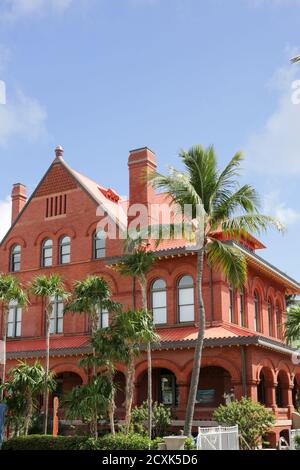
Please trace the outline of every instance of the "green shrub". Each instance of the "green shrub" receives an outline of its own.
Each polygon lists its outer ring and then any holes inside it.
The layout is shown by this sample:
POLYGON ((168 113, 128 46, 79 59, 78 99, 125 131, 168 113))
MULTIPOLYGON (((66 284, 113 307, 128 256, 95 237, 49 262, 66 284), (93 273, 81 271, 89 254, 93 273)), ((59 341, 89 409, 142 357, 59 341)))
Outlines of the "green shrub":
POLYGON ((4 442, 3 441, 2 450, 28 450, 32 451, 37 450, 80 450, 83 443, 87 441, 89 437, 71 436, 73 437, 59 436, 55 437, 47 435, 31 435, 25 436, 12 438, 4 442))
POLYGON ((87 437, 75 436, 60 436, 56 437, 50 436, 33 435, 14 438, 8 440, 3 443, 2 450, 28 450, 32 451, 37 450, 106 450, 140 450, 157 449, 160 438, 150 442, 147 437, 137 434, 131 434, 127 436, 121 433, 119 433, 114 436, 110 434, 104 436, 97 439, 87 437))
POLYGON ((236 400, 225 406, 223 405, 219 406, 213 413, 213 419, 222 425, 229 426, 233 426, 238 425, 240 437, 242 437, 241 442, 241 447, 244 449, 256 449, 258 445, 262 442, 263 436, 271 430, 275 423, 275 418, 272 412, 268 410, 265 406, 248 398, 244 397, 240 401, 236 400))
POLYGON ((300 435, 296 435, 294 439, 295 439, 295 446, 297 450, 300 450, 300 435))
MULTIPOLYGON (((152 408, 153 419, 152 422, 153 427, 152 430, 152 435, 154 438, 159 437, 164 437, 171 423, 171 413, 170 408, 165 406, 165 405, 154 402, 152 408)), ((132 421, 133 427, 135 432, 142 434, 147 434, 148 410, 148 402, 146 401, 139 407, 135 407, 132 411, 132 421)))

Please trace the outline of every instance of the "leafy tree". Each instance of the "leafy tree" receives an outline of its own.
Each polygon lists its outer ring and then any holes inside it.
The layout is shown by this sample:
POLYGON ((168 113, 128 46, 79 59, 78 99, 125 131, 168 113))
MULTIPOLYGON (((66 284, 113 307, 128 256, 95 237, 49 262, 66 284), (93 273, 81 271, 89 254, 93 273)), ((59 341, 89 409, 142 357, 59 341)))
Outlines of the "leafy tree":
MULTIPOLYGON (((137 279, 141 289, 142 299, 142 308, 146 313, 148 308, 147 301, 147 281, 146 276, 152 267, 155 261, 155 256, 153 252, 148 250, 144 240, 140 236, 135 239, 129 237, 125 245, 125 249, 127 252, 120 263, 117 266, 117 271, 122 275, 132 277, 135 284, 135 279, 137 279)), ((149 439, 151 439, 152 427, 152 365, 151 342, 147 342, 148 383, 147 381, 148 390, 148 427, 149 439)), ((135 309, 135 291, 134 294, 134 299, 133 306, 135 309)))
POLYGON ((88 424, 89 422, 91 434, 94 438, 98 438, 98 428, 97 424, 99 419, 106 416, 108 407, 111 400, 112 388, 111 382, 109 378, 106 374, 101 374, 100 376, 94 377, 88 384, 75 387, 69 394, 64 397, 63 402, 63 406, 65 410, 67 419, 79 419, 88 424))
POLYGON ((126 312, 119 312, 114 318, 111 327, 115 334, 124 341, 123 356, 123 361, 127 367, 126 382, 126 390, 125 409, 126 413, 125 420, 125 431, 127 435, 130 432, 131 416, 134 388, 135 364, 135 358, 141 354, 141 346, 151 343, 159 341, 159 337, 154 331, 152 317, 147 310, 130 310, 126 312))
POLYGON ((253 402, 250 398, 243 397, 240 401, 236 400, 225 406, 221 405, 213 412, 213 419, 222 425, 227 426, 233 426, 238 425, 239 433, 241 437, 241 447, 245 450, 250 449, 255 450, 261 442, 265 434, 266 434, 271 430, 275 423, 275 418, 272 412, 270 411, 261 404, 257 402, 253 402))
MULTIPOLYGON (((271 217, 263 215, 259 212, 259 197, 254 188, 247 184, 240 186, 239 179, 242 156, 239 152, 234 156, 223 170, 219 170, 213 146, 205 149, 198 145, 193 147, 188 151, 181 151, 180 156, 184 169, 181 173, 172 167, 166 177, 154 171, 150 178, 150 182, 155 189, 161 189, 169 193, 173 202, 184 211, 187 204, 192 208, 192 220, 190 224, 195 229, 194 238, 197 242, 195 249, 197 253, 197 278, 196 283, 198 306, 199 330, 194 356, 194 361, 188 401, 186 412, 185 427, 184 431, 187 436, 191 436, 191 431, 199 379, 205 330, 205 311, 202 292, 202 282, 204 261, 205 257, 210 265, 223 272, 230 284, 235 288, 240 288, 246 283, 247 275, 247 266, 245 257, 240 250, 225 240, 232 239, 238 241, 249 232, 260 233, 273 226, 280 230, 284 229, 282 225, 271 217)), ((175 233, 175 226, 171 227, 171 235, 175 233)))
MULTIPOLYGON (((39 396, 43 393, 45 382, 45 371, 39 362, 36 362, 32 365, 20 361, 18 365, 9 371, 9 380, 4 384, 3 389, 5 392, 5 400, 8 406, 8 410, 13 416, 15 427, 19 430, 24 427, 24 434, 27 435, 32 419, 34 410, 37 408, 39 396)), ((48 392, 54 391, 55 387, 55 382, 53 373, 49 372, 47 380, 48 392)))
POLYGON ((61 278, 58 274, 51 274, 49 277, 42 275, 35 277, 30 286, 30 291, 34 296, 39 297, 43 300, 45 311, 46 349, 45 372, 44 397, 44 434, 47 434, 48 418, 48 404, 49 400, 48 383, 49 371, 50 349, 50 330, 51 318, 53 310, 53 298, 58 297, 63 301, 68 298, 68 294, 65 290, 64 284, 61 278))
MULTIPOLYGON (((19 280, 15 276, 3 274, 0 274, 0 303, 2 304, 3 318, 2 325, 3 355, 2 378, 2 383, 6 382, 5 381, 6 375, 6 352, 7 330, 7 324, 9 309, 10 301, 16 301, 19 307, 23 307, 27 304, 28 300, 26 292, 22 288, 19 280)), ((3 399, 3 389, 1 392, 0 401, 3 399)))
POLYGON ((285 325, 285 335, 288 341, 290 342, 300 340, 300 305, 296 306, 294 306, 289 309, 287 315, 287 319, 285 325))

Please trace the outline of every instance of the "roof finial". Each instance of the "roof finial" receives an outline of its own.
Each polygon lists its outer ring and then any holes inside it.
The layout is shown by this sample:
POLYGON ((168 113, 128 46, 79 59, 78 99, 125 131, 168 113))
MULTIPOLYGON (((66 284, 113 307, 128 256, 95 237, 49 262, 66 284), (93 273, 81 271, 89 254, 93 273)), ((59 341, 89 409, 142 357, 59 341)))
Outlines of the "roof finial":
POLYGON ((55 149, 56 160, 57 159, 58 159, 62 157, 63 156, 64 150, 62 146, 58 145, 55 149))

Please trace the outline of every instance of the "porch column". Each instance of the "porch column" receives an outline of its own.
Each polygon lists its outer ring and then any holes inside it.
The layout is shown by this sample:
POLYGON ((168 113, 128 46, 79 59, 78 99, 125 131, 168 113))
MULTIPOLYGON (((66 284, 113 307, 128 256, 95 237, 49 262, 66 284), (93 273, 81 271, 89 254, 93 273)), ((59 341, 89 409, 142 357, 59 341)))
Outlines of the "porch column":
POLYGON ((277 384, 276 382, 274 383, 267 383, 266 386, 266 391, 267 405, 269 409, 270 407, 275 414, 276 414, 277 409, 276 396, 276 390, 277 384))
POLYGON ((258 397, 257 390, 258 381, 254 380, 252 380, 248 382, 248 386, 249 396, 251 399, 251 400, 256 402, 258 401, 258 397))
POLYGON ((289 384, 288 387, 283 389, 283 395, 284 403, 286 403, 286 407, 288 408, 288 415, 290 419, 294 410, 293 401, 293 388, 294 388, 293 384, 289 384))
POLYGON ((178 391, 179 397, 179 406, 178 404, 179 409, 185 409, 187 405, 188 399, 189 388, 189 384, 187 383, 181 382, 177 382, 178 391))

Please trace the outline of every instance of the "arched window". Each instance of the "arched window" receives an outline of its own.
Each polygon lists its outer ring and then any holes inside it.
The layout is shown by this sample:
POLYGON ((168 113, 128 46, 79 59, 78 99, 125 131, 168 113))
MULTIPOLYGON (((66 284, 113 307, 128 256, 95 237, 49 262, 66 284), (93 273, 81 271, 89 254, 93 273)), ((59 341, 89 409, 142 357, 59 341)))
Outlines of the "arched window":
POLYGON ((21 335, 22 312, 22 308, 17 305, 19 304, 15 301, 11 301, 9 305, 9 309, 7 321, 7 336, 10 338, 20 337, 21 335))
POLYGON ((69 236, 62 236, 59 243, 59 260, 60 264, 66 264, 70 263, 71 259, 71 240, 69 236))
POLYGON ((15 245, 11 250, 10 264, 10 268, 11 272, 19 272, 21 268, 21 246, 19 245, 15 245))
POLYGON ((276 395, 276 403, 279 408, 283 408, 284 406, 283 402, 282 385, 282 381, 280 377, 277 378, 276 395))
POLYGON ((268 320, 269 336, 273 336, 273 306, 271 301, 269 298, 268 305, 268 320))
POLYGON ((254 293, 254 328, 256 332, 260 332, 260 299, 258 294, 256 290, 254 293))
POLYGON ((167 299, 166 284, 163 279, 157 279, 152 283, 151 292, 151 305, 153 317, 153 321, 155 325, 167 323, 167 299))
POLYGON ((48 267, 52 266, 53 258, 53 243, 51 239, 47 239, 46 241, 45 239, 42 245, 42 267, 48 267))
POLYGON ((279 305, 277 303, 276 308, 276 332, 277 338, 281 338, 281 314, 279 305))
POLYGON ((230 302, 229 309, 229 320, 231 323, 235 323, 235 305, 234 290, 232 286, 230 286, 229 289, 229 298, 230 302))
POLYGON ((58 334, 63 333, 63 318, 64 306, 62 298, 58 296, 52 296, 51 298, 52 312, 50 320, 50 334, 58 334))
POLYGON ((245 298, 244 291, 243 288, 240 292, 239 298, 240 302, 239 306, 240 310, 239 309, 240 316, 240 320, 239 318, 240 324, 240 325, 244 327, 246 326, 245 317, 245 298))
POLYGON ((105 257, 105 233, 101 230, 96 230, 98 231, 94 232, 93 239, 93 258, 96 259, 100 259, 105 257))
POLYGON ((194 312, 194 287, 193 278, 187 275, 180 278, 178 285, 178 314, 179 322, 190 322, 194 321, 195 317, 194 312))
POLYGON ((99 306, 97 310, 98 316, 98 327, 99 329, 106 328, 109 326, 109 313, 107 309, 103 307, 99 306))

